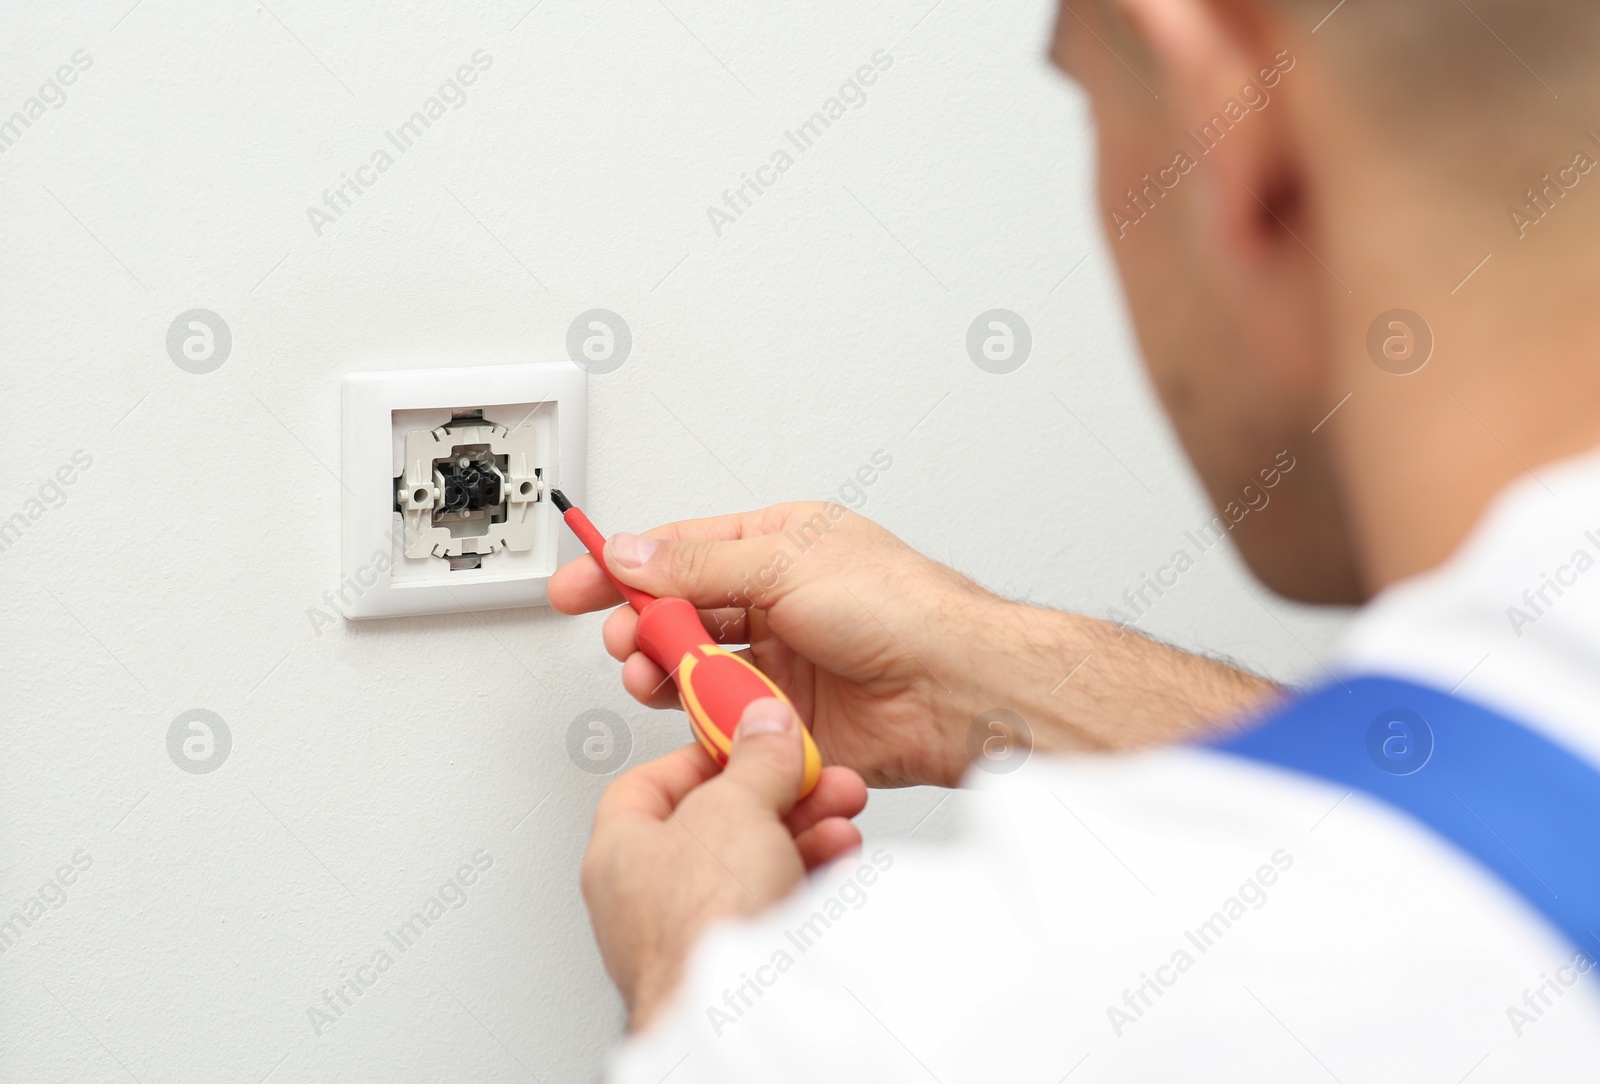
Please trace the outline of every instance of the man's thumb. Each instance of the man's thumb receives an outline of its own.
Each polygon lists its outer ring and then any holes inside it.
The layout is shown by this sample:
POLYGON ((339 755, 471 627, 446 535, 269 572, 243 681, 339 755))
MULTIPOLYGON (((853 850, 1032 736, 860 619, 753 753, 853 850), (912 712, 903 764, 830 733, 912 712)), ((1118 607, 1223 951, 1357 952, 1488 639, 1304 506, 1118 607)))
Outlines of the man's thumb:
POLYGON ((708 540, 694 539, 664 539, 618 532, 609 539, 604 554, 608 568, 624 583, 658 596, 682 597, 700 608, 753 604, 757 598, 771 599, 776 573, 769 567, 774 560, 771 539, 708 540))
POLYGON ((792 706, 777 698, 765 698, 751 702, 744 711, 734 737, 723 779, 749 791, 763 808, 770 808, 780 815, 786 814, 796 801, 802 781, 804 753, 799 720, 792 706))

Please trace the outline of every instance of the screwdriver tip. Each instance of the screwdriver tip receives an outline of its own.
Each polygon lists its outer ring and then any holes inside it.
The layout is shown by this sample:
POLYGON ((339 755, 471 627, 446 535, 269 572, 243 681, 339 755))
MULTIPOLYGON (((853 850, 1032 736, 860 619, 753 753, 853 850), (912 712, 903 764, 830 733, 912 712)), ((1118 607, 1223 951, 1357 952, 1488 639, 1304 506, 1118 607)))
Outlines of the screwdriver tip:
POLYGON ((558 509, 564 513, 572 507, 571 503, 559 489, 552 488, 550 494, 553 502, 558 509))

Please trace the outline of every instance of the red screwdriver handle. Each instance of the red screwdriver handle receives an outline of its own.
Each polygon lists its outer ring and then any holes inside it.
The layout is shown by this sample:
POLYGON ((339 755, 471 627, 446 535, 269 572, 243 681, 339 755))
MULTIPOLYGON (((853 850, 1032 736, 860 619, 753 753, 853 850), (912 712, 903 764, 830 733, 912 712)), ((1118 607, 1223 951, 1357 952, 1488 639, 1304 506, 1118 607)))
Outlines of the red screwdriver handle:
MULTIPOLYGON (((726 765, 736 729, 746 707, 754 700, 771 697, 792 705, 787 696, 766 675, 742 657, 718 645, 707 632, 695 607, 682 598, 662 597, 648 603, 639 614, 636 636, 639 649, 673 677, 696 738, 719 765, 726 765)), ((820 754, 811 736, 802 725, 804 762, 801 798, 809 794, 815 786, 822 768, 820 754)))

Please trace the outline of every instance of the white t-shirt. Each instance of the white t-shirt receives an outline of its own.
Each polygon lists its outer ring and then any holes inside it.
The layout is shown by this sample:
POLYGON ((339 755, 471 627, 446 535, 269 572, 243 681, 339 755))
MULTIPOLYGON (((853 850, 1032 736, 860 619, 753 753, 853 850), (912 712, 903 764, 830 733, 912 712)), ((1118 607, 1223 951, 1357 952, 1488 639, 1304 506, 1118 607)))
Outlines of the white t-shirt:
MULTIPOLYGON (((799 893, 750 922, 720 926, 701 940, 673 1004, 613 1058, 616 1084, 697 1082, 984 1081, 1462 1082, 1596 1081, 1600 1071, 1600 942, 1580 952, 1488 872, 1401 813, 1360 793, 1221 754, 1179 747, 1140 755, 1034 759, 1009 776, 970 775, 976 813, 960 841, 945 846, 881 845, 820 872, 799 893)), ((1354 621, 1335 670, 1393 675, 1451 691, 1533 725, 1600 766, 1600 453, 1547 468, 1508 489, 1446 565, 1390 589, 1354 621)))

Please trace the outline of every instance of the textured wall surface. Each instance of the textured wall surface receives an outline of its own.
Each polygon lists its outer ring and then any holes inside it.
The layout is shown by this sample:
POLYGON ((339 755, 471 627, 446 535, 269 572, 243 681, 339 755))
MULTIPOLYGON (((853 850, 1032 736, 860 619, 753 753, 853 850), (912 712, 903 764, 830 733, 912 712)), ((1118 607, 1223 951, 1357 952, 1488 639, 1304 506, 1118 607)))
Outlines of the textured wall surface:
MULTIPOLYGON (((25 918, 0 927, 0 1077, 7 1081, 565 1081, 592 1078, 620 1023, 575 886, 589 815, 605 781, 568 757, 567 725, 585 709, 610 707, 629 722, 633 762, 685 741, 683 719, 633 707, 589 620, 526 610, 354 624, 319 619, 339 581, 339 376, 364 369, 473 364, 485 355, 562 358, 574 316, 600 306, 626 319, 634 347, 620 370, 590 377, 590 512, 613 529, 797 498, 833 496, 879 450, 893 459, 857 505, 926 551, 1010 595, 1105 615, 1209 516, 1142 379, 1089 186, 1093 150, 1083 102, 1043 61, 1053 5, 1041 2, 751 5, 717 0, 372 5, 326 0, 97 0, 12 6, 0 47, 0 117, 25 117, 0 133, 0 354, 4 365, 0 665, 0 915, 25 918), (998 307, 1028 322, 1032 356, 1008 376, 982 371, 967 353, 968 325, 998 307), (194 308, 225 320, 232 346, 213 372, 189 373, 168 355, 168 326, 194 308), (169 749, 174 720, 204 709, 217 742, 169 749), (374 978, 331 1023, 314 1024, 326 992, 359 975, 374 978), (787 136, 836 96, 843 113, 802 151, 787 136), (400 153, 386 137, 433 98, 438 116, 400 153), (403 952, 389 938, 417 910, 438 916, 403 952), (733 217, 723 195, 750 176, 758 194, 733 217)), ((1219 546, 1198 559, 1139 627, 1288 679, 1317 673, 1340 620, 1254 598, 1231 552, 1219 546)), ((876 795, 864 821, 868 838, 949 833, 964 803, 914 791, 876 795)))

